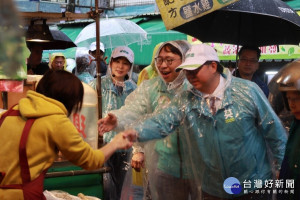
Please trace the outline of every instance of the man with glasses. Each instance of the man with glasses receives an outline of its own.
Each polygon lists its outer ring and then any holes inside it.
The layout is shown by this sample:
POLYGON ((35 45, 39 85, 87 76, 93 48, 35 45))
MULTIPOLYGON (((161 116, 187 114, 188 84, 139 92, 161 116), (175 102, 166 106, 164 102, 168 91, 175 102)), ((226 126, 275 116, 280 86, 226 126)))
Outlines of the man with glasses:
MULTIPOLYGON (((183 40, 167 41, 160 45, 155 54, 155 66, 158 76, 152 79, 143 81, 140 86, 126 98, 124 106, 117 110, 111 111, 108 116, 98 121, 100 134, 114 129, 118 131, 134 124, 139 124, 139 121, 147 117, 155 114, 167 107, 176 94, 191 87, 186 79, 183 71, 178 72, 174 70, 184 61, 186 53, 190 47, 189 43, 183 40)), ((185 160, 183 143, 184 133, 179 126, 170 136, 146 145, 144 149, 140 148, 135 148, 133 152, 133 157, 131 163, 133 168, 139 170, 146 164, 146 170, 148 174, 149 187, 152 199, 161 200, 173 200, 200 199, 198 187, 193 182, 189 173, 189 169, 185 165, 185 160)), ((149 199, 147 189, 145 199, 149 199)))
POLYGON ((54 70, 65 70, 66 68, 66 59, 64 55, 62 54, 64 53, 53 53, 51 56, 49 63, 49 67, 54 70))
POLYGON ((202 190, 204 200, 223 200, 227 199, 246 200, 268 200, 272 199, 272 187, 268 183, 272 181, 272 171, 279 170, 284 155, 286 140, 286 133, 279 119, 272 109, 263 93, 256 84, 250 81, 233 77, 228 69, 224 69, 220 64, 216 51, 211 47, 205 44, 194 45, 187 53, 185 61, 175 70, 183 70, 188 80, 192 85, 192 89, 184 91, 173 99, 170 105, 156 115, 135 126, 136 135, 139 142, 143 142, 154 139, 164 138, 179 126, 183 126, 185 132, 182 145, 186 152, 184 156, 189 158, 186 164, 194 180, 202 190))
POLYGON ((238 63, 238 68, 233 74, 237 77, 252 81, 256 83, 262 90, 266 96, 267 98, 269 94, 269 90, 266 83, 263 82, 259 77, 256 72, 258 70, 259 66, 259 59, 261 54, 261 50, 257 47, 249 46, 243 46, 240 50, 238 54, 239 58, 238 63))

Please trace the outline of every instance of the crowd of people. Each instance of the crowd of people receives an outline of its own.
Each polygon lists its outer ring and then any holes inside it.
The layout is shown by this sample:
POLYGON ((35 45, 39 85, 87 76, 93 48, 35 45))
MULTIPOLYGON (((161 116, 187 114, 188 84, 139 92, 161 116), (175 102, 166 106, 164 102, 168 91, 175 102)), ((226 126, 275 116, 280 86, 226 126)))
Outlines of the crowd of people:
POLYGON ((190 45, 186 40, 176 40, 157 44, 153 51, 152 63, 140 73, 137 83, 133 79, 134 53, 129 47, 119 46, 113 50, 108 64, 103 43, 100 45, 101 73, 102 119, 98 121, 99 135, 103 136, 104 146, 98 150, 93 150, 81 138, 68 116, 81 110, 84 92, 81 81, 96 89, 96 44, 92 42, 87 53, 77 54, 75 67, 71 72, 67 72, 67 58, 61 53, 53 53, 50 57, 48 65, 41 62, 42 48, 34 43, 28 44, 31 54, 27 61, 27 73, 44 75, 37 85, 36 91, 29 91, 26 97, 8 111, 1 115, 0 122, 0 133, 0 144, 3 148, 0 152, 0 157, 5 157, 5 164, 0 164, 0 199, 42 199, 42 183, 46 171, 52 164, 58 151, 62 153, 66 159, 85 169, 95 169, 104 165, 110 167, 111 171, 103 175, 104 200, 132 199, 136 191, 132 182, 132 173, 143 172, 144 180, 141 188, 142 194, 135 199, 187 200, 191 199, 216 200, 235 199, 239 200, 262 199, 300 199, 300 162, 298 158, 300 154, 300 113, 300 61, 294 61, 282 69, 282 77, 278 82, 286 107, 295 117, 288 134, 268 101, 269 90, 267 84, 255 74, 259 67, 260 51, 258 47, 243 46, 238 53, 237 68, 232 71, 222 66, 216 51, 207 44, 190 45), (275 183, 282 179, 284 186, 275 188, 275 183), (19 158, 10 163, 12 157, 19 158), (278 192, 280 189, 288 192, 278 192))

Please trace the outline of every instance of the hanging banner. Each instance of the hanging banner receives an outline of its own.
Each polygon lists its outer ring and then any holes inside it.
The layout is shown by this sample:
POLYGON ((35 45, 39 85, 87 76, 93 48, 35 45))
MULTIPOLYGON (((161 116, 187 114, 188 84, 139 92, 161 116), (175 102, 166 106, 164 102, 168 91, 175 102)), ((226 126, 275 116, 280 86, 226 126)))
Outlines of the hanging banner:
MULTIPOLYGON (((261 55, 260 59, 263 60, 263 59, 270 60, 280 60, 285 59, 283 60, 299 59, 300 57, 300 47, 296 45, 273 45, 269 46, 259 47, 261 51, 261 55)), ((237 50, 237 45, 234 45, 222 43, 207 43, 217 50, 218 55, 221 61, 222 60, 230 60, 234 61, 236 60, 237 50)), ((187 41, 191 44, 198 44, 202 43, 202 42, 193 37, 189 36, 187 36, 187 41)), ((240 50, 241 46, 239 46, 240 50)))
POLYGON ((190 21, 216 10, 226 6, 239 0, 182 0, 156 0, 156 2, 160 11, 163 20, 167 30, 169 30, 190 21))

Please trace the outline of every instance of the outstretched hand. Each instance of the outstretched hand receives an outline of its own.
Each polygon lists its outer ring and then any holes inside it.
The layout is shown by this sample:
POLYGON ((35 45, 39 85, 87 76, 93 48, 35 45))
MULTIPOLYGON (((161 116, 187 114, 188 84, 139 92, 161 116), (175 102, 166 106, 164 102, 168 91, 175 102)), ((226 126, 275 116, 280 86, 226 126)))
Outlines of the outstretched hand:
POLYGON ((118 133, 117 136, 116 134, 112 140, 112 141, 100 148, 102 151, 105 157, 105 162, 116 150, 121 149, 127 149, 131 147, 136 140, 137 136, 137 132, 134 130, 126 130, 126 131, 118 133))
POLYGON ((100 136, 103 136, 103 134, 112 130, 116 127, 117 123, 117 119, 115 115, 110 113, 108 113, 108 116, 99 120, 98 119, 97 125, 98 123, 98 131, 100 136))
POLYGON ((112 143, 119 149, 127 149, 131 147, 136 140, 137 136, 137 132, 134 130, 127 130, 125 131, 120 133, 115 136, 111 142, 112 143))

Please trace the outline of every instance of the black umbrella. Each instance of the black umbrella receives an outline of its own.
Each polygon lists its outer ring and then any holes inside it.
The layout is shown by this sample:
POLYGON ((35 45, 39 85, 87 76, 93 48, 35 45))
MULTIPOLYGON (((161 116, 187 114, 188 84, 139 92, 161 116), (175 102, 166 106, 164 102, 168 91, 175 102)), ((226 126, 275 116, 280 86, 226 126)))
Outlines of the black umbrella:
MULTIPOLYGON (((69 37, 61 31, 57 29, 50 29, 50 34, 52 35, 47 36, 49 39, 49 41, 43 42, 39 42, 39 43, 43 48, 43 50, 54 50, 65 49, 73 47, 77 47, 69 37)), ((36 41, 34 41, 32 42, 27 40, 28 38, 26 35, 27 45, 30 46, 30 43, 36 43, 36 41)), ((49 34, 48 31, 47 34, 49 34)))
POLYGON ((233 44, 242 45, 247 45, 264 46, 278 44, 294 44, 298 45, 300 41, 300 18, 294 10, 285 3, 280 0, 241 0, 237 2, 191 21, 175 28, 174 29, 192 36, 204 42, 212 42, 233 44))
POLYGON ((73 47, 77 47, 73 42, 66 34, 59 30, 54 30, 50 29, 51 34, 52 34, 53 39, 54 40, 48 43, 43 44, 44 50, 59 49, 65 49, 73 47))

